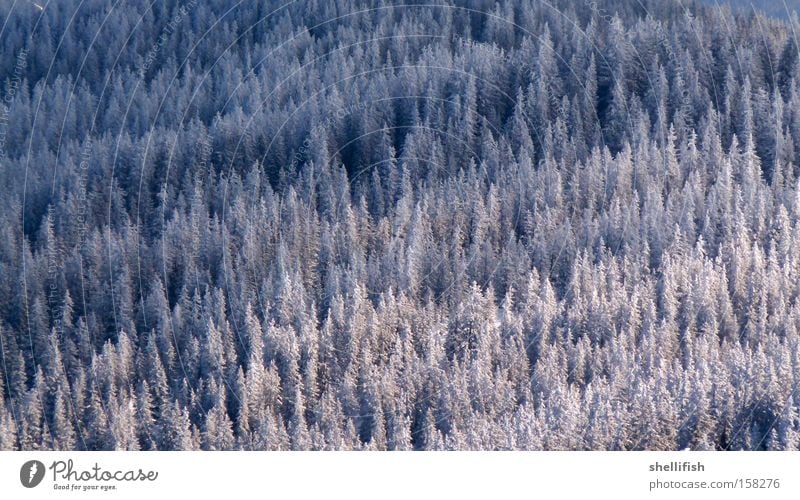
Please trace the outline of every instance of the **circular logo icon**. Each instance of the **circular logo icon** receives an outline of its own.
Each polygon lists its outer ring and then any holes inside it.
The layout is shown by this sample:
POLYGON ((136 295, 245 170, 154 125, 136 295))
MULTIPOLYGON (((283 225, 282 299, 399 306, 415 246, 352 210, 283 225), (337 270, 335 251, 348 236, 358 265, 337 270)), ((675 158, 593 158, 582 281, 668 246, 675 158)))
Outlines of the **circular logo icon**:
POLYGON ((44 477, 45 473, 45 467, 43 463, 37 460, 31 460, 25 463, 24 463, 20 470, 20 480, 23 486, 27 488, 33 488, 39 485, 44 477))

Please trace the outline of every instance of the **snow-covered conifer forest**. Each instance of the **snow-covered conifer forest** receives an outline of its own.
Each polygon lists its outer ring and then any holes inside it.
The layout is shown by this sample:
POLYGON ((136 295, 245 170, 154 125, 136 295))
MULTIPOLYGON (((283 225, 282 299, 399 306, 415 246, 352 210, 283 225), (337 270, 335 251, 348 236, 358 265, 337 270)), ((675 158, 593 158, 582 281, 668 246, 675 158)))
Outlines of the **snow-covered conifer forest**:
POLYGON ((0 449, 119 450, 224 449, 519 450, 798 450, 800 439, 800 19, 683 0, 331 0, 259 1, 213 0, 22 0, 0 4, 0 436, 0 449))

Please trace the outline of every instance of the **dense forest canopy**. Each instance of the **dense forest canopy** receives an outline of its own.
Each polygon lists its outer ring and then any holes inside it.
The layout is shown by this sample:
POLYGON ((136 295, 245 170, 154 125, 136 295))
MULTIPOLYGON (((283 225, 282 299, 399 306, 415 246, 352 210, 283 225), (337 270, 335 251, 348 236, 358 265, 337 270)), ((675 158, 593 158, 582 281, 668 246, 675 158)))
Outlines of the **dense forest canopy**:
POLYGON ((800 166, 800 71, 796 22, 670 0, 529 0, 377 1, 62 0, 42 5, 9 1, 0 5, 0 71, 3 97, 0 146, 0 449, 597 449, 800 449, 800 166))
POLYGON ((701 0, 709 5, 722 6, 728 5, 743 12, 748 12, 752 13, 755 9, 775 17, 788 19, 793 17, 793 15, 800 13, 800 0, 701 0))

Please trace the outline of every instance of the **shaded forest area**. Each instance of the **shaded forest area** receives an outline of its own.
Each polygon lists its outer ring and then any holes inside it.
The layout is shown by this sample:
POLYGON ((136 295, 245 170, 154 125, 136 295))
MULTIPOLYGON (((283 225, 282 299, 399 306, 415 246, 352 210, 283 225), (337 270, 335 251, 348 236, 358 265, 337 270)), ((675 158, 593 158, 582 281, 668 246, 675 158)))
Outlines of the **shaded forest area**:
POLYGON ((284 2, 61 0, 43 8, 6 2, 0 6, 0 68, 4 106, 0 126, 0 449, 387 449, 670 450, 672 449, 800 449, 800 166, 800 73, 796 24, 669 0, 470 0, 439 5, 345 0, 284 2))
POLYGON ((793 17, 796 13, 800 12, 800 0, 701 0, 706 4, 720 7, 727 5, 742 12, 751 13, 755 10, 760 11, 775 17, 788 19, 793 17))

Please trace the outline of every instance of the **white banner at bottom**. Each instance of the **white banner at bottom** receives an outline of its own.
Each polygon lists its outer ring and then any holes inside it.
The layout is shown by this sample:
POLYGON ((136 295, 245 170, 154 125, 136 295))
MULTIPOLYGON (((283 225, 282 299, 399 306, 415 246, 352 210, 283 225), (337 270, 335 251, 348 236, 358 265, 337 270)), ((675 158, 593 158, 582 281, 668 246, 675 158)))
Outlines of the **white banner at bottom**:
POLYGON ((543 498, 686 499, 796 499, 800 498, 800 453, 790 452, 0 452, 0 499, 71 498, 139 499, 144 497, 163 498, 280 498, 322 499, 331 497, 353 499, 414 498, 543 498))

